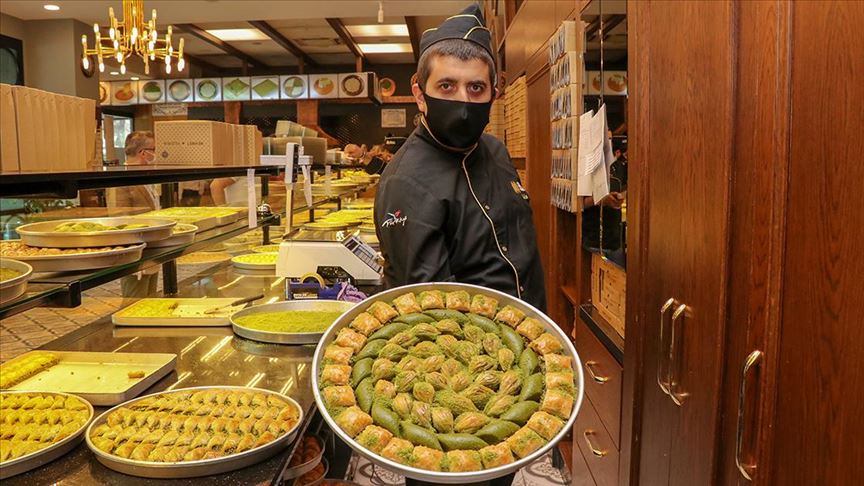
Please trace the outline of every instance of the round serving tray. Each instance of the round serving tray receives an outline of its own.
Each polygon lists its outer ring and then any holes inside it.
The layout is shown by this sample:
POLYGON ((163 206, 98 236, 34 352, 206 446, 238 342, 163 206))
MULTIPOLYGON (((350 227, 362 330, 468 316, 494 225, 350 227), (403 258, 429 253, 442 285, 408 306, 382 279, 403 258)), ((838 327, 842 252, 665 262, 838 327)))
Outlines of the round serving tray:
POLYGON ((188 226, 184 231, 176 232, 172 232, 171 236, 162 240, 148 243, 146 247, 153 248, 159 248, 166 247, 189 244, 195 240, 196 234, 198 231, 198 227, 194 225, 184 223, 184 227, 188 226))
POLYGON ((0 261, 0 266, 21 272, 21 274, 5 281, 0 282, 0 302, 7 302, 15 299, 22 295, 26 290, 27 282, 34 270, 31 265, 15 259, 3 258, 0 261))
MULTIPOLYGON (((244 309, 232 315, 230 319, 234 332, 241 337, 262 342, 278 344, 313 344, 318 343, 325 331, 308 333, 286 333, 255 330, 238 324, 236 320, 241 317, 266 312, 297 311, 322 311, 343 312, 343 314, 353 308, 355 304, 349 302, 325 300, 300 300, 296 301, 288 301, 255 306, 244 309)), ((336 322, 341 321, 341 317, 336 322)))
POLYGON ((40 393, 38 394, 69 397, 73 396, 83 402, 87 407, 89 414, 87 421, 73 434, 47 447, 7 462, 2 463, 0 470, 0 481, 46 464, 60 457, 73 449, 82 441, 84 432, 93 421, 94 411, 93 406, 86 400, 80 397, 60 392, 7 391, 3 391, 1 395, 40 393))
MULTIPOLYGON (((232 265, 237 269, 238 269, 256 272, 266 272, 272 275, 275 271, 276 267, 276 260, 272 263, 248 263, 238 259, 246 255, 239 255, 231 258, 232 265)), ((251 253, 247 255, 266 255, 274 254, 276 253, 251 253)))
POLYGON ((97 252, 32 256, 15 256, 10 258, 25 262, 32 267, 34 272, 58 272, 87 270, 105 268, 137 261, 141 259, 143 250, 147 245, 142 242, 133 246, 97 252))
MULTIPOLYGON (((296 466, 290 467, 287 468, 282 476, 282 480, 287 480, 297 478, 314 469, 322 460, 326 447, 324 440, 317 436, 310 436, 319 442, 320 448, 320 452, 311 459, 296 466)), ((299 453, 301 451, 295 451, 295 455, 299 453)))
POLYGON ((96 247, 126 245, 151 242, 165 239, 171 237, 172 229, 176 224, 174 220, 125 217, 116 218, 99 218, 49 221, 24 225, 16 229, 23 243, 31 246, 61 248, 96 247), (111 226, 122 224, 148 224, 148 227, 131 229, 104 231, 82 232, 58 232, 53 230, 59 225, 67 222, 91 222, 111 226))
POLYGON ((458 484, 488 481, 514 472, 532 463, 545 454, 571 430, 582 404, 584 389, 584 378, 578 355, 569 337, 547 316, 534 307, 510 295, 494 290, 474 285, 454 283, 421 283, 394 288, 375 295, 365 300, 338 318, 324 334, 318 345, 313 359, 312 378, 312 389, 318 409, 332 430, 355 451, 372 462, 404 476, 439 484, 458 484), (323 366, 324 350, 335 338, 339 330, 348 326, 357 315, 364 311, 373 303, 379 301, 389 302, 400 295, 410 292, 418 293, 427 290, 438 290, 446 292, 464 290, 473 295, 482 294, 496 298, 500 306, 512 305, 525 313, 527 317, 532 317, 541 321, 548 332, 556 336, 563 344, 562 353, 571 357, 577 387, 573 410, 566 424, 555 437, 533 453, 512 463, 489 469, 471 472, 438 472, 407 466, 387 459, 366 449, 341 429, 327 410, 321 394, 319 377, 323 366))
POLYGON ((270 458, 281 450, 293 440, 303 419, 303 410, 296 401, 287 396, 270 390, 237 386, 205 386, 171 390, 159 392, 137 398, 111 408, 92 421, 85 434, 86 443, 99 462, 111 469, 129 475, 151 478, 188 478, 215 475, 249 466, 270 458), (106 421, 109 414, 118 408, 127 407, 148 397, 186 391, 217 390, 217 389, 254 391, 274 395, 288 402, 298 410, 299 419, 293 428, 273 441, 253 449, 241 453, 219 458, 171 463, 160 463, 127 459, 107 453, 97 448, 90 439, 91 431, 106 421))

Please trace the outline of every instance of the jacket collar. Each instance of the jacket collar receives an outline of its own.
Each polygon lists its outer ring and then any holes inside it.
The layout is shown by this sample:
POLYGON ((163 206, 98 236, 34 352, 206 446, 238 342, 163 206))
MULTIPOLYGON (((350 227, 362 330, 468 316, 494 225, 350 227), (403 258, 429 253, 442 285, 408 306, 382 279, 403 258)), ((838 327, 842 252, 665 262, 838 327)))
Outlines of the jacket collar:
POLYGON ((415 130, 418 137, 437 148, 446 152, 459 155, 464 155, 474 151, 479 144, 479 141, 471 146, 466 148, 458 148, 447 145, 443 143, 433 134, 429 128, 424 115, 421 115, 420 122, 415 130))

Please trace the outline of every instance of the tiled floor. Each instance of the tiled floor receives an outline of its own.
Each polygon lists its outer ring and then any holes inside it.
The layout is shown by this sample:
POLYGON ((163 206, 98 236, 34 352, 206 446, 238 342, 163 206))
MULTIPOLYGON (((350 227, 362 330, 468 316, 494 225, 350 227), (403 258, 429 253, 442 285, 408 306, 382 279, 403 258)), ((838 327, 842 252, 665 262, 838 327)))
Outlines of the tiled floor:
POLYGON ((121 295, 119 282, 113 282, 86 292, 82 297, 82 305, 71 309, 61 308, 36 308, 0 321, 0 362, 4 362, 23 353, 38 347, 105 316, 110 315, 126 305, 121 295))
MULTIPOLYGON (((405 478, 388 470, 375 466, 364 458, 354 455, 347 471, 345 479, 355 482, 364 486, 404 486, 405 478)), ((545 455, 529 466, 518 471, 513 482, 513 486, 536 486, 569 485, 569 480, 564 478, 559 470, 552 465, 551 453, 545 455)))

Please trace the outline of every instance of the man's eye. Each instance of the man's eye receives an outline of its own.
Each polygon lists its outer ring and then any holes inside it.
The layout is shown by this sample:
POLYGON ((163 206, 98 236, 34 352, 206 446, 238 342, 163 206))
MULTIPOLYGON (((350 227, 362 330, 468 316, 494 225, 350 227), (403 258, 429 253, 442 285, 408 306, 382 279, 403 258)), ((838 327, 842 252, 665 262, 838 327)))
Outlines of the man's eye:
POLYGON ((449 83, 440 83, 439 86, 442 90, 448 90, 451 88, 451 84, 449 83))
POLYGON ((484 88, 484 86, 479 84, 474 84, 476 85, 471 85, 471 90, 476 93, 480 93, 483 92, 484 88))

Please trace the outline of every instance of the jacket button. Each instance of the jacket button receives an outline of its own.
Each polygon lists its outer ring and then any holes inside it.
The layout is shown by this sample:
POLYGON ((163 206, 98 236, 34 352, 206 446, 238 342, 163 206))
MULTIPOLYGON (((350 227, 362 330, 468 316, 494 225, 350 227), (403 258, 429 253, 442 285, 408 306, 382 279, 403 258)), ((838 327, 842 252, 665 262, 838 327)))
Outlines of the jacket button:
POLYGON ((520 292, 524 292, 525 291, 524 287, 520 286, 520 292))
POLYGON ((506 246, 502 246, 502 250, 504 253, 508 252, 508 248, 506 246))
POLYGON ((485 206, 484 204, 484 209, 488 211, 491 209, 489 205, 487 203, 485 206))

